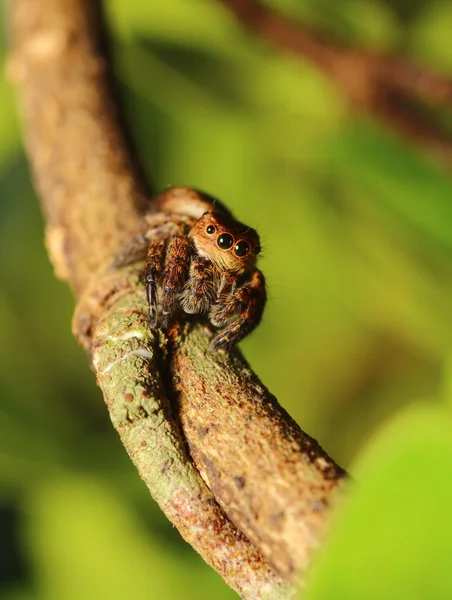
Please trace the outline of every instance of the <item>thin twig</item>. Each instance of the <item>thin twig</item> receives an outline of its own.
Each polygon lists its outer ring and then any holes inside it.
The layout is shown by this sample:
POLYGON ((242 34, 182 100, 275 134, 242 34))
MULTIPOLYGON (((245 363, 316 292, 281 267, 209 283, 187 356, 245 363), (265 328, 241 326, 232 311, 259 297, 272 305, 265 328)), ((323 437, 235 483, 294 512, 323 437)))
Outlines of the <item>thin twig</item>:
MULTIPOLYGON (((115 256, 125 248, 149 204, 145 187, 129 149, 110 85, 107 62, 101 42, 103 32, 99 3, 89 0, 10 0, 9 22, 12 44, 9 71, 18 91, 28 154, 47 220, 47 242, 58 273, 68 281, 79 298, 74 321, 74 332, 89 354, 113 424, 154 498, 189 543, 245 598, 288 598, 296 589, 279 577, 289 578, 305 569, 312 551, 319 543, 328 518, 328 509, 345 474, 308 435, 304 434, 254 376, 238 351, 226 356, 209 350, 209 334, 200 327, 181 322, 170 341, 158 331, 148 331, 145 296, 139 276, 140 264, 117 270, 111 266, 115 256), (186 452, 187 442, 197 467, 211 488, 210 492, 186 452)), ((181 215, 147 214, 148 223, 171 230, 181 215)), ((189 204, 193 190, 182 188, 164 193, 182 194, 189 204)))
POLYGON ((293 20, 258 0, 218 0, 248 29, 285 50, 309 60, 331 78, 353 107, 375 118, 410 142, 428 150, 450 168, 452 164, 452 137, 433 123, 420 108, 421 104, 436 105, 449 103, 452 99, 452 80, 428 70, 407 60, 361 48, 354 48, 326 37, 299 22, 293 20))

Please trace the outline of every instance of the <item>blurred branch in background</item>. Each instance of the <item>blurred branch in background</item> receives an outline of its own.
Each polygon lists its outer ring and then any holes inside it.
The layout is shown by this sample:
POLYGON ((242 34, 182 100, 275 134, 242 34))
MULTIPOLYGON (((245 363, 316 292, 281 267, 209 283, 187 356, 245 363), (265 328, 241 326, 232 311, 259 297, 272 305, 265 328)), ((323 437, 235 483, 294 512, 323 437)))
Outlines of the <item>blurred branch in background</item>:
MULTIPOLYGON (((103 42, 104 32, 100 3, 89 0, 10 0, 9 20, 12 43, 9 73, 18 90, 28 154, 48 224, 47 244, 58 275, 68 281, 79 299, 73 331, 88 351, 114 425, 152 495, 183 536, 244 598, 284 598, 293 595, 295 587, 285 582, 304 570, 324 530, 332 501, 343 480, 344 471, 333 462, 313 439, 303 433, 254 375, 239 352, 224 356, 209 350, 209 335, 199 327, 184 327, 172 346, 155 331, 149 331, 144 292, 136 266, 117 271, 109 267, 116 254, 125 247, 147 206, 146 187, 130 151, 117 108, 103 42), (178 399, 185 438, 181 433, 168 399, 178 399), (208 489, 187 454, 186 442, 214 493, 208 489), (246 435, 235 434, 247 425, 246 435), (170 350, 171 364, 164 362, 170 350)), ((177 217, 165 216, 167 226, 177 217)))
POLYGON ((394 56, 388 56, 372 51, 343 44, 327 37, 269 7, 258 0, 219 0, 245 27, 287 51, 298 55, 312 62, 331 78, 353 107, 372 116, 407 140, 430 152, 444 163, 449 170, 452 166, 452 136, 428 114, 428 109, 450 103, 452 99, 452 81, 438 74, 432 73, 425 68, 394 56))

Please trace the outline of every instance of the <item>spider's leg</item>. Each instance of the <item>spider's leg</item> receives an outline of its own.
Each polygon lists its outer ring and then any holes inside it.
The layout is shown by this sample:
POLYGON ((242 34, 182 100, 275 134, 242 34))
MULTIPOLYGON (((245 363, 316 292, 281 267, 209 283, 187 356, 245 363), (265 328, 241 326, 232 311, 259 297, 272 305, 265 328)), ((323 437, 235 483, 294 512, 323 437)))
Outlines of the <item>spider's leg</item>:
POLYGON ((198 256, 192 259, 189 272, 188 280, 180 297, 180 302, 183 310, 189 314, 197 314, 207 312, 210 308, 217 295, 218 282, 215 276, 215 270, 211 262, 205 258, 198 256))
POLYGON ((162 213, 154 212, 150 212, 140 220, 134 236, 119 254, 115 258, 111 265, 111 268, 120 268, 145 259, 148 253, 149 245, 153 241, 160 240, 175 235, 185 235, 190 229, 193 223, 193 220, 184 220, 177 224, 168 220, 168 216, 162 213))
POLYGON ((149 318, 151 327, 156 327, 158 323, 157 302, 157 288, 160 277, 162 273, 164 253, 165 251, 165 240, 156 240, 149 245, 147 255, 145 266, 145 282, 147 297, 149 305, 149 318))
POLYGON ((214 350, 227 350, 240 341, 256 327, 261 320, 266 300, 265 280, 261 272, 256 268, 252 273, 250 279, 239 285, 231 295, 221 295, 209 314, 210 320, 214 326, 221 328, 214 338, 211 345, 214 350))
POLYGON ((127 266, 131 264, 142 260, 146 258, 149 244, 144 234, 135 237, 126 248, 117 255, 111 265, 111 268, 115 269, 127 266))
POLYGON ((139 223, 133 238, 126 244, 124 248, 115 258, 111 266, 113 268, 120 268, 145 259, 148 251, 149 241, 146 236, 149 226, 145 218, 142 218, 139 223))
POLYGON ((179 235, 171 238, 168 243, 162 285, 161 308, 161 324, 165 329, 168 325, 174 310, 175 303, 187 280, 189 271, 191 255, 193 251, 190 241, 186 236, 179 235))

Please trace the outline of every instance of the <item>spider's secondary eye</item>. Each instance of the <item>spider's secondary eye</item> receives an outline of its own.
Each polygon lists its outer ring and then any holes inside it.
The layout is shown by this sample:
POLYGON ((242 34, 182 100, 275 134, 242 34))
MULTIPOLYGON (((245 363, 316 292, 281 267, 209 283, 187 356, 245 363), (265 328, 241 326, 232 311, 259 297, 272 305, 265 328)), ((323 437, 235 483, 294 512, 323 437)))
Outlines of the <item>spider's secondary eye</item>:
POLYGON ((249 243, 243 240, 240 240, 235 246, 234 250, 236 255, 240 257, 242 257, 246 255, 250 249, 250 247, 249 243))
POLYGON ((209 211, 205 211, 201 216, 203 217, 207 215, 208 213, 209 215, 209 211))
POLYGON ((215 227, 213 225, 209 225, 206 229, 207 234, 211 235, 211 234, 215 233, 215 227))
POLYGON ((234 242, 233 237, 229 234, 222 234, 222 235, 218 237, 217 244, 221 249, 230 249, 234 242))

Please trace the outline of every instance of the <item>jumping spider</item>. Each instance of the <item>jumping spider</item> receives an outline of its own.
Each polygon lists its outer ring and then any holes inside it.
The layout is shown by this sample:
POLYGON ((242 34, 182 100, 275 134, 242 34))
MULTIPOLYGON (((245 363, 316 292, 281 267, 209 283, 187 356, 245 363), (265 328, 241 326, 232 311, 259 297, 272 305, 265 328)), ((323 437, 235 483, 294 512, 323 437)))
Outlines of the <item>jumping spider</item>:
POLYGON ((150 234, 144 273, 144 277, 149 308, 150 326, 167 329, 178 308, 189 314, 205 314, 210 322, 217 330, 210 346, 216 350, 227 350, 239 342, 260 323, 266 300, 265 278, 255 265, 261 249, 259 237, 255 230, 237 221, 223 205, 207 196, 182 187, 175 187, 167 190, 156 199, 153 214, 166 215, 171 220, 174 215, 183 215, 175 230, 165 237, 150 234))

